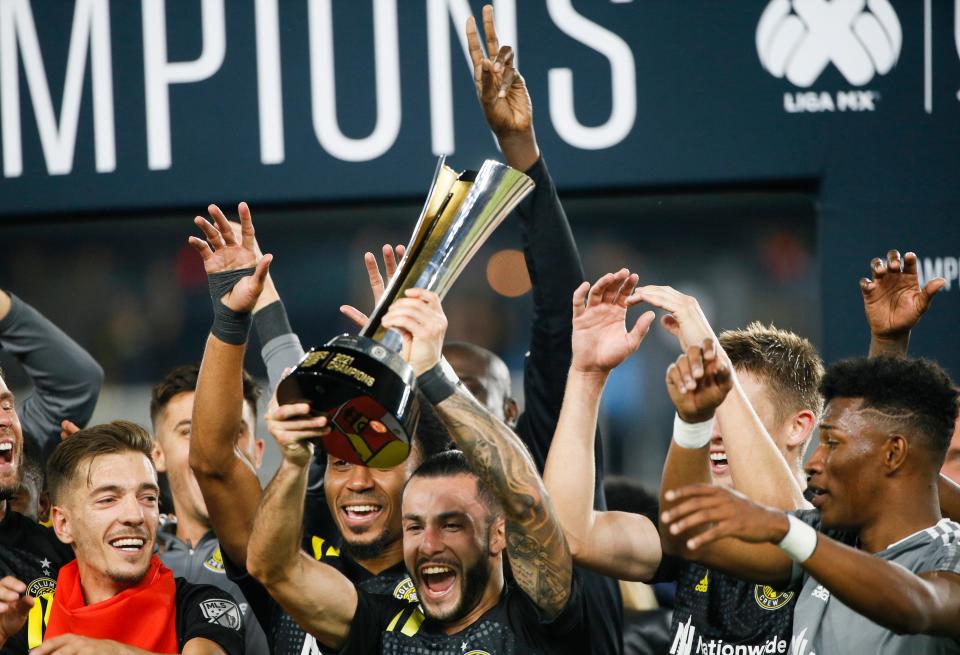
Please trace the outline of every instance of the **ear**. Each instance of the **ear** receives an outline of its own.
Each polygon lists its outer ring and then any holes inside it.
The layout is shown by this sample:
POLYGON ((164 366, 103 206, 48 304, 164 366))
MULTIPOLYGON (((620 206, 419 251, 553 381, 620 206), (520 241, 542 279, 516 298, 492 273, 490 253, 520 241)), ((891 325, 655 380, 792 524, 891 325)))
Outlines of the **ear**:
POLYGON ((808 442, 817 423, 817 418, 813 411, 805 409, 797 412, 790 417, 786 426, 787 434, 786 445, 791 449, 801 448, 808 442))
POLYGON ((897 471, 903 466, 907 459, 909 452, 909 443, 902 435, 895 433, 889 435, 882 447, 883 461, 883 468, 889 476, 897 471))
POLYGON ((506 548, 505 523, 505 518, 501 513, 494 521, 490 528, 490 550, 489 554, 492 556, 500 555, 506 548))
POLYGON ((57 505, 53 505, 50 510, 51 525, 58 539, 62 542, 67 544, 71 544, 75 541, 72 532, 72 522, 70 519, 69 513, 64 507, 57 505))
POLYGON ((45 490, 40 493, 38 500, 38 522, 44 524, 50 523, 50 513, 51 509, 49 492, 45 490))
POLYGON ((516 401, 512 398, 507 398, 504 400, 503 407, 504 421, 509 428, 513 429, 516 427, 520 412, 516 401))
POLYGON ((154 439, 152 452, 152 456, 157 473, 166 473, 165 457, 163 449, 158 439, 154 439))

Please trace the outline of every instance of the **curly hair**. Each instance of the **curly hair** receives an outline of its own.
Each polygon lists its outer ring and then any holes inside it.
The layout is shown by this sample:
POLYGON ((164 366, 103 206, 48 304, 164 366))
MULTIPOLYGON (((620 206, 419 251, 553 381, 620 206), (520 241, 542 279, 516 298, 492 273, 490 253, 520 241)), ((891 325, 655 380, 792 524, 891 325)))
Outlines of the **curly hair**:
POLYGON ((872 409, 879 413, 879 420, 896 429, 906 429, 908 437, 919 436, 929 451, 937 468, 941 466, 950 443, 958 411, 958 393, 947 373, 936 363, 927 359, 883 356, 871 358, 859 358, 843 360, 830 366, 821 382, 821 391, 827 403, 836 398, 862 398, 861 409, 872 409))

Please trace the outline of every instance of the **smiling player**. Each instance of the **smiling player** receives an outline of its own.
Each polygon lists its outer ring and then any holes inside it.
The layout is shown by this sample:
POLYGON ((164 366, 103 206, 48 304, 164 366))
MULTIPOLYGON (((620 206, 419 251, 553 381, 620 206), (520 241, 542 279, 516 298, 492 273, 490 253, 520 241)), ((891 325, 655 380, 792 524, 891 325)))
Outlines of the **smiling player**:
POLYGON ((214 587, 191 585, 175 578, 153 553, 159 519, 157 474, 150 456, 153 443, 144 429, 125 421, 117 421, 77 432, 57 447, 48 463, 48 481, 53 505, 51 518, 58 538, 72 547, 77 559, 60 569, 55 593, 36 598, 26 594, 26 585, 10 576, 0 581, 0 646, 29 619, 29 646, 31 654, 82 653, 114 655, 153 653, 182 653, 186 655, 240 655, 243 651, 243 628, 240 610, 232 598, 214 587))

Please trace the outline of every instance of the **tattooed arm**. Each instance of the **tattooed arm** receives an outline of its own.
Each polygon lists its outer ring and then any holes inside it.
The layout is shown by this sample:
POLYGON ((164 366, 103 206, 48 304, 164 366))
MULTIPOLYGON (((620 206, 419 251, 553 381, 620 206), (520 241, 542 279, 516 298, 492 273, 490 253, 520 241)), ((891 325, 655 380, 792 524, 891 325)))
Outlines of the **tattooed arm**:
MULTIPOLYGON (((494 417, 461 385, 457 385, 455 393, 436 405, 437 411, 480 478, 491 487, 503 505, 506 520, 507 550, 513 575, 518 585, 535 603, 546 619, 556 618, 564 608, 572 590, 572 559, 569 548, 550 500, 533 460, 518 436, 505 424, 494 417)), ((430 370, 439 362, 446 323, 437 295, 420 289, 406 291, 406 297, 394 302, 382 323, 386 327, 399 329, 410 343, 410 363, 418 375, 430 370)))

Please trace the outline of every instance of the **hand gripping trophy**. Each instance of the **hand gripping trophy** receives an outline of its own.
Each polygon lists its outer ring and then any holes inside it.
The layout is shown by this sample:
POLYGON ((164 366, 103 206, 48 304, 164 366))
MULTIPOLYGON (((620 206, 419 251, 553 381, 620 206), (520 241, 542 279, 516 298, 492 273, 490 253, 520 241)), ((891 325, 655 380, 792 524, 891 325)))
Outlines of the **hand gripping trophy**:
POLYGON ((417 426, 419 415, 413 371, 400 355, 404 339, 399 332, 383 328, 380 323, 392 302, 413 287, 436 292, 442 299, 473 256, 501 222, 534 187, 530 177, 496 161, 486 160, 479 172, 467 171, 457 174, 440 157, 426 201, 404 255, 387 288, 359 335, 338 335, 322 347, 311 348, 297 366, 280 384, 276 393, 281 404, 309 402, 313 414, 329 416, 331 430, 321 441, 330 456, 357 464, 376 467, 391 467, 403 461, 409 453, 412 435, 417 426))

